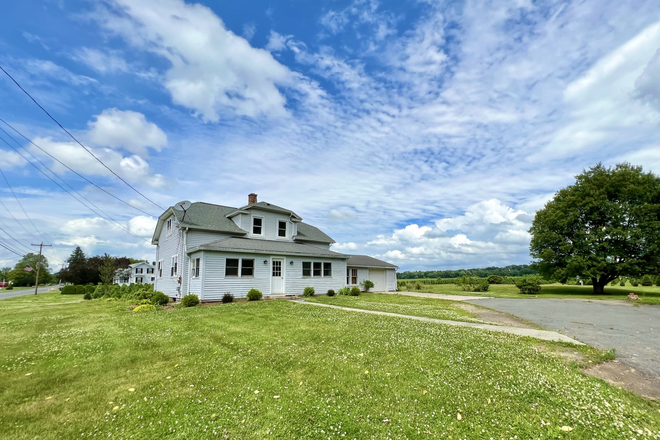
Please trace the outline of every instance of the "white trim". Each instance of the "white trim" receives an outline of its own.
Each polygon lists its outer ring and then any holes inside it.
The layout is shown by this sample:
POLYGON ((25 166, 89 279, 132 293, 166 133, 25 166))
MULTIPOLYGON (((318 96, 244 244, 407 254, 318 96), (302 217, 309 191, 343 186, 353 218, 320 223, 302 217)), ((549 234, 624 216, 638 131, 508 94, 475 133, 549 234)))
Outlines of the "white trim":
POLYGON ((289 240, 289 235, 290 237, 289 230, 289 223, 287 219, 283 219, 277 218, 276 220, 277 224, 276 231, 276 239, 281 240, 289 240), (285 225, 285 236, 283 237, 279 236, 279 229, 280 231, 279 223, 284 221, 285 225))
POLYGON ((252 215, 251 217, 249 233, 250 233, 250 236, 263 237, 265 237, 265 218, 262 216, 256 216, 252 215), (261 219, 261 234, 256 234, 252 231, 254 231, 254 219, 258 219, 256 218, 261 219))
POLYGON ((282 293, 282 294, 286 293, 286 277, 287 265, 286 267, 287 262, 286 257, 272 257, 271 255, 270 260, 269 271, 270 285, 269 290, 270 288, 270 296, 277 293, 282 293), (282 288, 283 292, 273 292, 273 277, 272 273, 273 269, 273 260, 277 260, 282 262, 281 268, 282 284, 282 288))

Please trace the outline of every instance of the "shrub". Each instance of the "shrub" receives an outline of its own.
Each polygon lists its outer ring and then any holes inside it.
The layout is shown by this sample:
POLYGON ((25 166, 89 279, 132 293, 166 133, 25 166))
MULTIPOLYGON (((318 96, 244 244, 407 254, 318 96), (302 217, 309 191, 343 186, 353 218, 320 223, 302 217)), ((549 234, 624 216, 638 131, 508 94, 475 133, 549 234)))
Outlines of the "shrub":
POLYGON ((150 300, 146 299, 145 299, 138 301, 138 305, 149 305, 151 304, 150 300))
POLYGON ((651 286, 653 285, 653 281, 650 276, 646 275, 642 278, 641 283, 641 285, 646 287, 651 286))
POLYGON ((626 280, 625 278, 621 278, 619 284, 620 286, 624 287, 626 284, 626 280))
POLYGON ((67 285, 63 287, 61 291, 61 294, 76 294, 76 286, 71 285, 67 285))
POLYGON ((247 297, 248 301, 256 301, 260 300, 263 296, 262 292, 258 290, 253 288, 247 293, 247 297))
POLYGON ((141 305, 133 309, 133 312, 139 313, 140 312, 151 312, 156 310, 155 306, 150 304, 143 304, 145 305, 141 305))
POLYGON ((374 287, 374 283, 372 281, 368 280, 364 280, 361 284, 361 285, 366 293, 367 292, 370 291, 368 290, 374 287))
POLYGON ((303 295, 305 297, 313 297, 315 293, 314 287, 308 286, 304 288, 303 295))
POLYGON ((5 287, 5 290, 13 290, 13 286, 11 285, 7 285, 9 286, 5 287))
POLYGON ((234 296, 232 293, 228 292, 227 292, 223 295, 222 299, 222 303, 232 303, 234 300, 234 296))
POLYGON ((630 281, 632 286, 634 287, 638 287, 639 283, 640 282, 636 279, 631 279, 630 281))
POLYGON ((473 291, 474 292, 487 292, 489 289, 490 284, 486 281, 484 281, 477 285, 473 291))
POLYGON ((488 275, 487 282, 490 284, 504 284, 504 280, 505 281, 503 277, 498 275, 490 275, 489 277, 488 275))
POLYGON ((524 277, 516 282, 516 286, 519 290, 521 294, 538 294, 541 289, 540 280, 535 277, 524 277))
POLYGON ((331 297, 335 296, 335 291, 333 289, 329 289, 327 292, 327 296, 331 297))
POLYGON ((151 303, 154 305, 159 305, 163 306, 168 304, 169 302, 169 297, 162 292, 158 291, 153 293, 153 295, 151 299, 151 303))
POLYGON ((361 293, 360 287, 354 286, 350 289, 349 295, 352 296, 359 296, 361 293))
POLYGON ((345 295, 345 296, 350 294, 350 288, 346 286, 347 287, 342 287, 338 292, 339 295, 345 295))
POLYGON ((193 294, 189 294, 187 295, 186 295, 182 298, 181 303, 183 307, 192 307, 197 306, 200 302, 200 301, 197 295, 193 294))
POLYGON ((75 293, 78 294, 83 295, 86 293, 85 286, 83 285, 79 285, 75 286, 75 293))
POLYGON ((96 288, 97 287, 92 284, 89 284, 85 286, 85 294, 89 293, 92 294, 95 290, 96 288))
POLYGON ((111 297, 109 297, 104 300, 107 302, 117 301, 117 298, 111 297))
POLYGON ((83 298, 85 300, 91 300, 92 298, 92 294, 88 292, 86 292, 83 298))

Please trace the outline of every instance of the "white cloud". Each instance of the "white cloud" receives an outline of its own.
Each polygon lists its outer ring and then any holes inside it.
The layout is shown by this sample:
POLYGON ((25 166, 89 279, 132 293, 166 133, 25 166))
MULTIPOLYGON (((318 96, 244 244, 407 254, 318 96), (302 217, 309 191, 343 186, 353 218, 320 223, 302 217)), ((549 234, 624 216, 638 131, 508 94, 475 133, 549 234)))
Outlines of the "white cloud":
POLYGON ((101 73, 129 72, 128 65, 124 59, 117 53, 111 51, 105 52, 95 49, 87 47, 83 47, 73 52, 72 58, 85 64, 91 68, 101 73))
POLYGON ((268 51, 250 46, 247 40, 228 30, 221 19, 208 8, 199 4, 187 4, 181 0, 164 0, 155 4, 148 0, 113 0, 114 9, 104 10, 96 14, 96 18, 107 28, 121 36, 134 46, 167 59, 171 65, 164 77, 164 85, 170 93, 174 102, 192 109, 207 121, 218 121, 220 113, 230 109, 240 115, 252 116, 265 115, 281 116, 286 114, 285 98, 277 87, 291 84, 294 78, 289 69, 276 61, 268 51))
POLYGON ((269 35, 268 42, 265 48, 272 52, 278 52, 286 49, 287 44, 286 46, 287 40, 292 37, 282 35, 272 30, 271 30, 269 35))
POLYGON ((335 251, 339 252, 346 251, 353 251, 358 249, 358 245, 357 244, 352 242, 347 242, 349 243, 336 243, 332 245, 332 250, 335 251))
POLYGON ((256 32, 256 26, 252 23, 248 24, 243 25, 243 32, 242 36, 247 40, 251 40, 254 36, 256 32))
POLYGON ((128 225, 128 229, 133 233, 137 235, 146 237, 150 237, 153 235, 156 225, 157 221, 154 217, 141 216, 137 216, 129 220, 128 225))
POLYGON ((21 167, 27 163, 19 154, 13 151, 5 150, 0 149, 0 169, 7 170, 14 167, 21 167))
POLYGON ((148 146, 159 152, 167 143, 167 136, 156 124, 147 121, 145 116, 141 113, 132 111, 122 111, 115 108, 102 110, 100 115, 95 116, 95 120, 88 123, 89 129, 87 136, 94 145, 109 147, 114 149, 123 148, 133 153, 146 156, 148 146))
POLYGON ((323 15, 319 20, 322 26, 328 29, 331 33, 336 34, 342 31, 346 25, 349 21, 348 10, 337 11, 331 10, 323 15))

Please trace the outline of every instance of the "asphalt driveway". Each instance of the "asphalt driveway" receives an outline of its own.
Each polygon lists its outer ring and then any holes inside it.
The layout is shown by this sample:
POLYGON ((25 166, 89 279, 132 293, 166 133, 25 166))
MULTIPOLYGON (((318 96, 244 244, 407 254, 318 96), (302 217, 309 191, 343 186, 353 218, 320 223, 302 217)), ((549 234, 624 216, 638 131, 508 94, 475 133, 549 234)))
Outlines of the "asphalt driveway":
POLYGON ((637 305, 622 301, 547 299, 521 299, 481 298, 467 302, 512 314, 535 323, 549 330, 559 331, 563 334, 600 349, 616 349, 617 360, 624 362, 640 372, 660 379, 660 305, 637 305))
MULTIPOLYGON (((33 288, 29 289, 11 290, 0 289, 0 300, 13 297, 30 295, 34 295, 34 289, 33 288)), ((59 286, 46 286, 38 288, 38 293, 45 293, 51 291, 52 288, 59 289, 59 286)))

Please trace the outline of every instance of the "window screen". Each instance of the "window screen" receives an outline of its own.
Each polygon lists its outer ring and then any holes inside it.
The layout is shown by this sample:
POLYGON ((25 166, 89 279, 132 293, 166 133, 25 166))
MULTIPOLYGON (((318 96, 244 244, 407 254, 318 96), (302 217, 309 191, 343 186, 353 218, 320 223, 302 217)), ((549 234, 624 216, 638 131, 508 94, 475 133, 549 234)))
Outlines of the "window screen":
POLYGON ((328 262, 324 262, 323 265, 323 276, 326 277, 331 277, 332 275, 332 263, 328 262))
POLYGON ((311 262, 303 262, 302 265, 302 275, 306 277, 312 276, 311 275, 311 262))
POLYGON ((262 234, 263 219, 261 218, 255 218, 257 217, 253 218, 253 234, 260 235, 262 234))
POLYGON ((238 276, 239 264, 239 260, 237 259, 227 259, 226 261, 225 276, 238 276))
POLYGON ((314 262, 313 265, 313 275, 314 277, 319 276, 319 277, 322 276, 322 263, 320 262, 314 262))
POLYGON ((286 237, 287 223, 284 221, 278 221, 278 236, 281 237, 286 237))
POLYGON ((254 259, 242 259, 241 272, 241 276, 254 276, 254 259))

